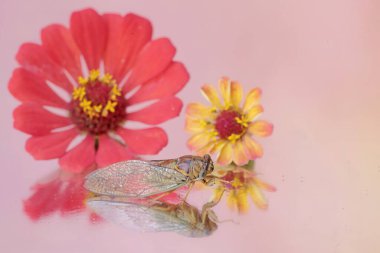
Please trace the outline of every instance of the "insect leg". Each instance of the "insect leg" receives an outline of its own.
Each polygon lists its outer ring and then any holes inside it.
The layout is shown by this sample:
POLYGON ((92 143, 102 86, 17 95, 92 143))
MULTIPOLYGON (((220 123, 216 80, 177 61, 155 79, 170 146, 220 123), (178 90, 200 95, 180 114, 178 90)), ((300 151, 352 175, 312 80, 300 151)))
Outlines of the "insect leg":
POLYGON ((220 201, 222 197, 225 190, 226 189, 222 188, 220 190, 216 192, 216 193, 212 199, 212 200, 204 204, 202 208, 202 221, 204 221, 208 212, 208 210, 217 205, 220 201))
POLYGON ((185 196, 183 200, 181 201, 184 202, 185 202, 194 184, 194 182, 191 182, 189 185, 188 191, 187 191, 185 196))

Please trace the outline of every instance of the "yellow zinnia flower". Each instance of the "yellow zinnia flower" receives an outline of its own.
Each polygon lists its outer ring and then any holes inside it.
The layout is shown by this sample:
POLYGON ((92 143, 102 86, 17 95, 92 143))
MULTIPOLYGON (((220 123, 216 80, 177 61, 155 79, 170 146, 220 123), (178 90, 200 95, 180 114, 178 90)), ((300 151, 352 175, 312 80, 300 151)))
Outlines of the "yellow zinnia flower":
POLYGON ((260 88, 255 88, 248 92, 247 96, 243 104, 241 105, 243 94, 242 86, 237 82, 224 78, 219 81, 219 86, 222 97, 222 102, 215 88, 210 85, 205 85, 201 88, 203 94, 211 104, 209 107, 199 103, 190 103, 187 108, 186 113, 186 124, 185 128, 192 136, 187 143, 190 149, 195 150, 199 155, 203 155, 207 153, 213 154, 217 154, 216 162, 221 165, 227 165, 233 162, 238 165, 242 165, 247 164, 249 160, 253 160, 263 155, 262 147, 252 138, 255 136, 263 137, 268 136, 272 133, 273 128, 272 124, 266 121, 255 119, 263 112, 263 108, 259 103, 261 92, 260 88))
POLYGON ((231 209, 236 210, 240 213, 246 213, 249 209, 249 202, 248 200, 250 196, 253 202, 258 208, 262 209, 266 209, 268 206, 265 198, 262 193, 262 190, 273 192, 277 190, 273 186, 260 180, 254 172, 240 167, 237 167, 233 169, 222 169, 218 170, 218 173, 223 180, 229 183, 222 183, 214 190, 214 194, 213 198, 217 199, 226 190, 227 198, 227 204, 231 209))

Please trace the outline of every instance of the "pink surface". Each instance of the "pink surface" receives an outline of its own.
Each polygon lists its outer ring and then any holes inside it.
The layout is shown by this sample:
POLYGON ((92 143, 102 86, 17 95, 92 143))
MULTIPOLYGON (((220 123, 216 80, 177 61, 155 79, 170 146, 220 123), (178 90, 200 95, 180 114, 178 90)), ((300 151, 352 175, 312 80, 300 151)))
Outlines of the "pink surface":
MULTIPOLYGON (((266 252, 325 252, 380 252, 380 218, 379 214, 380 174, 380 75, 378 69, 380 65, 380 3, 375 0, 294 1, 224 1, 70 1, 34 1, 1 0, 0 5, 0 76, 1 116, 0 151, 3 166, 0 181, 0 252, 266 252), (100 12, 137 13, 150 19, 154 26, 154 37, 169 36, 177 48, 176 58, 185 63, 191 75, 190 82, 179 95, 186 104, 192 101, 203 101, 198 88, 204 83, 215 83, 224 74, 243 83, 246 90, 253 86, 259 86, 264 90, 263 104, 266 110, 264 118, 274 122, 275 130, 271 137, 262 140, 265 154, 256 167, 262 178, 276 186, 279 191, 266 194, 270 204, 268 212, 253 209, 248 215, 237 217, 221 204, 216 209, 221 219, 235 218, 240 224, 222 223, 214 235, 201 239, 192 239, 169 233, 159 234, 141 234, 107 223, 90 226, 86 214, 62 218, 56 215, 35 223, 30 221, 22 212, 22 200, 31 194, 29 187, 57 167, 57 161, 43 162, 34 161, 24 150, 26 135, 12 129, 12 110, 19 103, 10 96, 6 86, 12 71, 17 65, 14 57, 20 44, 28 41, 39 42, 39 29, 51 23, 68 23, 70 12, 90 6, 100 12)), ((189 153, 185 145, 188 136, 183 132, 184 118, 183 112, 180 117, 163 124, 169 135, 169 145, 156 158, 170 158, 189 153)))

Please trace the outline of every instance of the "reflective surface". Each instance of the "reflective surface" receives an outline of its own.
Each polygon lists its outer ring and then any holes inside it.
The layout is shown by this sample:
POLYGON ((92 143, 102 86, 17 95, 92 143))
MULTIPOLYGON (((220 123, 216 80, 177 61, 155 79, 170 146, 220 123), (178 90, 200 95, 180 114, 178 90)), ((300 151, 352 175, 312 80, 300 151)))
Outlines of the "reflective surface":
MULTIPOLYGON (((379 236, 380 152, 380 134, 378 127, 380 120, 380 78, 379 73, 380 59, 379 2, 374 0, 360 1, 239 1, 233 4, 216 1, 183 3, 178 1, 113 1, 109 3, 102 1, 66 1, 58 3, 49 1, 4 1, 0 3, 1 109, 0 151, 2 164, 0 183, 1 214, 0 227, 1 249, 10 252, 179 252, 300 252, 380 252, 379 236), (130 230, 97 219, 88 211, 78 213, 73 205, 61 205, 59 211, 34 222, 23 212, 23 203, 32 193, 30 187, 47 175, 50 181, 58 163, 34 161, 24 150, 25 135, 12 128, 12 109, 18 104, 8 93, 6 85, 16 64, 14 57, 20 44, 27 41, 38 42, 40 29, 50 23, 68 23, 70 12, 90 5, 100 12, 111 11, 125 13, 133 11, 152 19, 157 36, 168 36, 174 41, 178 51, 177 55, 187 66, 191 75, 190 83, 179 94, 185 104, 194 101, 203 101, 198 88, 205 82, 214 83, 223 75, 239 80, 247 90, 254 85, 263 88, 263 101, 266 110, 265 116, 275 124, 274 134, 261 142, 264 146, 265 154, 255 165, 260 176, 277 187, 277 193, 266 194, 269 204, 268 211, 260 211, 254 208, 246 215, 240 217, 228 210, 223 199, 215 210, 220 220, 233 219, 240 223, 222 222, 211 236, 196 239, 184 237, 174 233, 143 233, 130 230)), ((146 159, 165 159, 188 154, 185 144, 188 137, 183 130, 184 118, 183 114, 179 117, 163 125, 169 134, 169 145, 160 155, 146 159)), ((211 194, 206 191, 191 194, 189 202, 196 204, 206 202, 211 194)))

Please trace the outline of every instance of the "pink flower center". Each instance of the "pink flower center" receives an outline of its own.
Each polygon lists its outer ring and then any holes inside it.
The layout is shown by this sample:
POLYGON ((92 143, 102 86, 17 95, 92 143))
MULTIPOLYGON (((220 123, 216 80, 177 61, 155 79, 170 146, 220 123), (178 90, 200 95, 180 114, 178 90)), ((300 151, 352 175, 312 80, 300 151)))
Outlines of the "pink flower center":
POLYGON ((107 132, 111 130, 116 130, 121 122, 125 120, 126 114, 126 108, 127 102, 118 86, 110 74, 106 74, 101 78, 98 70, 92 70, 88 78, 79 77, 79 86, 75 88, 72 94, 71 109, 71 118, 80 130, 86 131, 94 135, 99 135, 107 132))
POLYGON ((243 124, 239 123, 239 118, 240 120, 241 116, 238 112, 231 110, 225 110, 220 113, 216 119, 215 128, 218 133, 219 137, 223 139, 228 139, 229 137, 236 136, 240 136, 245 130, 245 128, 243 124))

